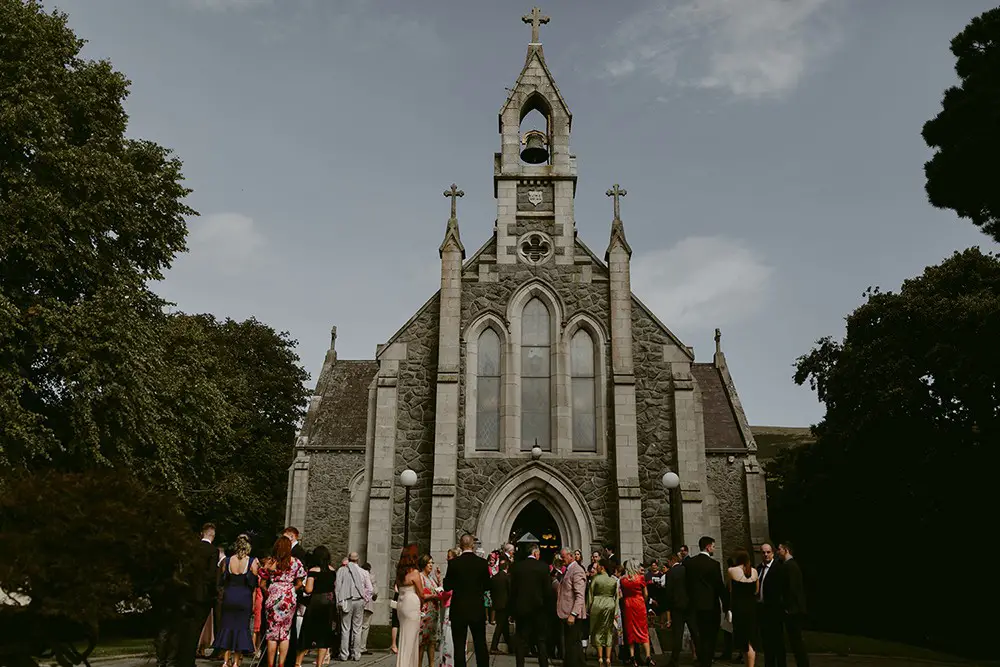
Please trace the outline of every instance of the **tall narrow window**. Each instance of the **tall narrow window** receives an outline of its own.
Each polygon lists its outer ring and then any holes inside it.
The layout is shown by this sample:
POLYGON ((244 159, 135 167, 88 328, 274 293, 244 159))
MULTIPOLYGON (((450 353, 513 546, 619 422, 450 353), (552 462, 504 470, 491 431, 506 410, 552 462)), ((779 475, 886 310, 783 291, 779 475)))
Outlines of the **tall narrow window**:
POLYGON ((476 450, 500 451, 500 403, 501 381, 501 344, 497 333, 487 327, 479 337, 477 348, 477 395, 476 418, 476 450))
POLYGON ((597 452, 595 360, 593 340, 587 331, 580 329, 574 335, 571 342, 572 409, 573 427, 573 452, 597 452))
POLYGON ((550 426, 551 422, 550 379, 550 315, 545 303, 534 297, 525 306, 522 314, 521 367, 521 449, 528 452, 536 443, 544 451, 551 451, 550 426))

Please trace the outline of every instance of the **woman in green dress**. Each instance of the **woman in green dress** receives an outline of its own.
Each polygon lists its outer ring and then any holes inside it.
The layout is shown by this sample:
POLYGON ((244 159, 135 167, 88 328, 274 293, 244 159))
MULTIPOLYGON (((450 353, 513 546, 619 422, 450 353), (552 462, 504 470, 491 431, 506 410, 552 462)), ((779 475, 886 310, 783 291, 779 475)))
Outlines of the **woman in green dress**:
POLYGON ((591 636, 591 642, 597 649, 600 667, 610 667, 615 641, 614 627, 615 613, 618 607, 618 581, 607 572, 611 565, 608 560, 601 560, 596 568, 597 572, 590 582, 590 607, 589 612, 591 636))

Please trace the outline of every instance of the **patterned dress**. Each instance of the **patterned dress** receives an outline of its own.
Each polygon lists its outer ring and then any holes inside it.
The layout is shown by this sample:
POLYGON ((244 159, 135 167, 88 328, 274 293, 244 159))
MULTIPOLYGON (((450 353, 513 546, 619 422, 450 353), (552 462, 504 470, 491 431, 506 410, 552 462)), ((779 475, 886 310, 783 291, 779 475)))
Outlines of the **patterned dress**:
MULTIPOLYGON (((439 604, 435 599, 421 602, 420 648, 436 647, 438 643, 440 620, 439 604)), ((432 595, 440 585, 431 576, 420 573, 425 595, 432 595)))
POLYGON ((298 559, 292 557, 290 569, 284 570, 272 570, 264 568, 259 569, 259 577, 262 581, 267 583, 267 598, 264 604, 267 620, 267 628, 266 637, 267 641, 283 641, 289 639, 291 625, 295 617, 297 605, 295 589, 295 581, 306 577, 306 571, 298 559))

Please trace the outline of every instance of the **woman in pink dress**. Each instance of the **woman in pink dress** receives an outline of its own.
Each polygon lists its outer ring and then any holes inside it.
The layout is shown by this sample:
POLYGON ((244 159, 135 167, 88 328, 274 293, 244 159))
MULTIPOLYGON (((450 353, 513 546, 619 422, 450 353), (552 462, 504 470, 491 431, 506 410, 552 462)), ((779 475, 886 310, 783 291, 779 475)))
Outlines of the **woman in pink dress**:
POLYGON ((264 605, 267 621, 268 667, 275 667, 276 652, 278 657, 277 664, 284 665, 288 648, 291 624, 294 620, 297 606, 296 590, 301 587, 306 571, 299 560, 291 556, 291 540, 283 535, 275 543, 270 557, 259 571, 260 584, 267 594, 264 605))

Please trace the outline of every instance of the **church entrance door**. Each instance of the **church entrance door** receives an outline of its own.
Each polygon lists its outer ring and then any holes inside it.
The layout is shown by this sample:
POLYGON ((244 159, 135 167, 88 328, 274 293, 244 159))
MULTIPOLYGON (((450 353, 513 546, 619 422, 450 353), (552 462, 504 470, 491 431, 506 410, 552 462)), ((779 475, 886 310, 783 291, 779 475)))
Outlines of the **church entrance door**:
POLYGON ((516 557, 520 559, 527 556, 531 543, 537 541, 541 550, 541 559, 547 563, 551 563, 562 545, 562 540, 556 520, 545 506, 537 500, 532 500, 520 512, 514 521, 510 534, 510 541, 518 547, 516 557))

